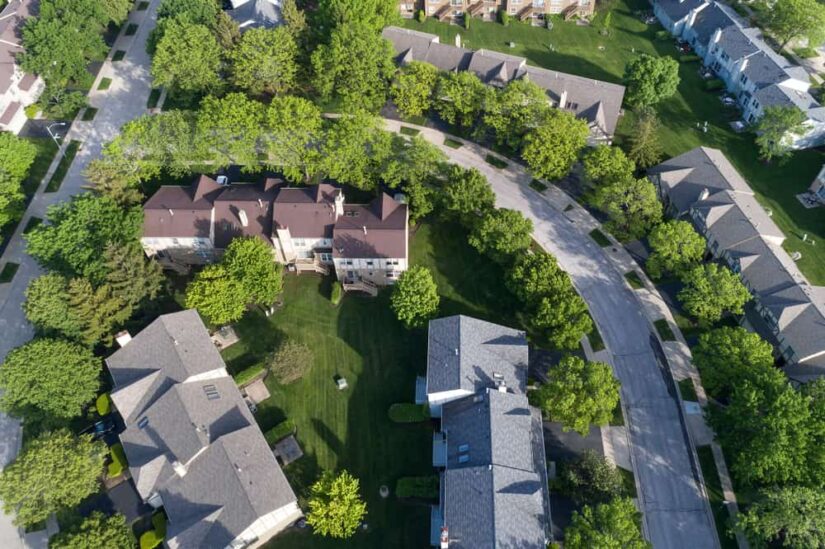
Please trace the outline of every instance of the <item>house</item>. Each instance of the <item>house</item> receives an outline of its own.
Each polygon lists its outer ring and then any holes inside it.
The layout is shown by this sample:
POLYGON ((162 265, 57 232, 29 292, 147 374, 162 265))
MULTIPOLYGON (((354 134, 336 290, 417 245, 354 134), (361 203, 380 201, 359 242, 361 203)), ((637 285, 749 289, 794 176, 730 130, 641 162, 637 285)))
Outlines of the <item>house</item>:
POLYGON ((21 31, 26 19, 37 14, 40 0, 10 0, 0 12, 0 130, 7 131, 18 134, 26 122, 25 107, 35 103, 44 90, 45 85, 42 79, 34 75, 24 73, 17 62, 17 56, 23 52, 21 31))
POLYGON ((225 11, 231 18, 237 22, 241 31, 242 32, 250 28, 272 28, 279 25, 281 21, 281 0, 229 0, 229 8, 225 11))
POLYGON ((661 23, 675 36, 689 43, 707 66, 723 81, 728 92, 734 96, 747 123, 757 123, 767 107, 787 107, 797 109, 806 115, 802 133, 787 136, 790 145, 797 149, 810 148, 825 143, 825 110, 809 92, 810 79, 805 69, 792 63, 777 53, 765 42, 759 29, 747 26, 730 7, 714 1, 702 0, 654 0, 654 12, 661 23))
POLYGON ((418 10, 424 10, 427 16, 434 17, 440 21, 460 21, 467 16, 480 18, 489 21, 495 20, 499 11, 505 11, 511 16, 521 21, 529 20, 535 24, 544 24, 546 15, 557 14, 563 14, 567 17, 580 16, 585 17, 593 15, 595 4, 594 0, 400 0, 399 9, 402 17, 413 17, 418 10))
POLYGON ((794 260, 782 247, 785 236, 771 219, 771 212, 760 205, 746 182, 721 152, 715 149, 700 147, 666 161, 650 169, 649 176, 657 188, 666 208, 673 216, 688 219, 706 239, 710 254, 736 271, 755 299, 747 305, 743 324, 758 333, 774 346, 778 360, 789 378, 797 382, 807 382, 825 374, 825 288, 811 285, 797 267, 794 260))
POLYGON ((453 549, 506 547, 546 548, 550 535, 550 504, 541 412, 529 405, 525 394, 528 350, 525 336, 523 332, 465 316, 454 316, 431 321, 429 327, 427 377, 427 394, 433 415, 440 418, 440 428, 433 436, 433 463, 440 471, 439 504, 431 509, 431 545, 453 549))
POLYGON ((396 61, 402 65, 415 61, 427 62, 443 71, 472 71, 486 84, 500 88, 517 79, 527 79, 546 91, 550 105, 563 109, 588 122, 591 132, 591 144, 610 143, 620 115, 625 88, 619 85, 527 65, 525 58, 500 53, 482 49, 476 51, 440 43, 438 36, 426 33, 394 27, 386 27, 381 34, 392 43, 397 54, 396 61))
POLYGON ((144 204, 144 226, 141 241, 147 256, 156 258, 167 268, 186 270, 189 266, 210 263, 218 260, 233 238, 240 236, 257 236, 272 246, 274 260, 300 271, 328 272, 332 268, 346 288, 374 293, 375 287, 393 284, 408 267, 409 216, 408 207, 400 198, 393 198, 383 193, 368 204, 347 204, 342 188, 326 183, 305 187, 288 187, 280 178, 268 178, 260 184, 221 184, 203 174, 189 187, 163 186, 144 204))
POLYGON ((165 545, 171 549, 196 547, 233 548, 258 547, 303 516, 297 499, 213 343, 197 311, 188 310, 161 316, 133 338, 121 333, 117 340, 123 346, 106 360, 114 385, 111 397, 126 426, 120 438, 136 488, 144 500, 156 508, 163 507, 168 519, 165 545))

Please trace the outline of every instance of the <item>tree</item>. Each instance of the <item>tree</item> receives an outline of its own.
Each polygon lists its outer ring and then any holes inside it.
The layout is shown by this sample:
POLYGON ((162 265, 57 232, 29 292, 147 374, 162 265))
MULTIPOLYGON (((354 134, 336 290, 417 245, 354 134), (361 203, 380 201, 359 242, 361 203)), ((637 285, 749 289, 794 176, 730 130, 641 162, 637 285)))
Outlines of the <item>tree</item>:
POLYGON ((639 167, 645 169, 655 165, 661 160, 663 153, 661 142, 658 135, 659 121, 656 117, 655 111, 649 108, 644 108, 637 112, 630 138, 630 149, 627 156, 639 167))
POLYGON ((477 223, 485 214, 495 208, 495 194, 485 176, 475 168, 464 168, 460 166, 452 165, 447 176, 447 181, 441 194, 441 206, 446 213, 460 220, 465 226, 470 227, 477 223))
POLYGON ((123 164, 118 162, 103 158, 98 158, 89 162, 83 174, 91 185, 87 187, 97 195, 109 197, 121 207, 127 209, 132 206, 142 203, 144 196, 139 186, 139 180, 131 174, 123 169, 123 164))
POLYGON ((592 201, 593 205, 605 212, 611 220, 605 225, 619 240, 630 240, 640 238, 646 234, 650 228, 659 223, 662 217, 662 206, 655 187, 649 179, 631 177, 600 186, 595 191, 592 201))
POLYGON ((167 21, 163 29, 163 36, 159 39, 152 61, 151 73, 156 87, 166 87, 183 95, 190 96, 217 90, 221 83, 219 72, 221 65, 221 48, 209 27, 199 24, 190 23, 177 17, 167 21))
POLYGON ((157 16, 158 20, 170 18, 180 18, 190 23, 204 25, 208 26, 214 21, 220 11, 220 4, 215 0, 162 0, 157 10, 157 16))
POLYGON ((802 549, 825 547, 825 494, 820 489, 798 486, 791 486, 761 491, 756 502, 749 507, 747 512, 738 516, 737 526, 741 527, 753 546, 778 546, 802 549))
POLYGON ((298 66, 297 61, 298 47, 293 36, 285 26, 273 29, 258 28, 245 31, 239 42, 230 53, 232 82, 236 86, 254 95, 266 94, 284 94, 295 88, 297 81, 298 66))
POLYGON ((770 9, 765 10, 762 20, 763 25, 780 41, 780 49, 784 49, 792 39, 799 37, 806 37, 811 44, 820 43, 825 36, 825 6, 815 0, 778 0, 770 5, 770 9))
POLYGON ((323 100, 330 100, 334 97, 340 97, 342 109, 349 111, 362 109, 373 112, 379 110, 386 101, 389 83, 396 69, 393 59, 395 54, 392 46, 389 41, 374 33, 362 22, 348 22, 336 27, 332 32, 329 44, 321 44, 312 55, 311 60, 314 73, 313 83, 323 100))
POLYGON ((522 157, 536 177, 544 179, 559 179, 567 175, 578 158, 579 154, 586 145, 589 134, 589 129, 586 122, 577 118, 571 113, 559 110, 552 110, 545 120, 542 125, 528 133, 525 138, 522 157))
POLYGON ((626 67, 624 77, 627 87, 626 102, 635 107, 651 106, 674 95, 680 80, 678 72, 679 67, 678 62, 670 57, 656 57, 644 53, 630 62, 626 67))
POLYGON ((790 155, 793 135, 802 133, 806 116, 800 109, 792 106, 770 106, 764 109, 762 116, 753 127, 756 134, 755 140, 759 150, 760 157, 768 162, 775 158, 783 159, 790 155))
POLYGON ((811 412, 808 401, 802 394, 789 385, 783 374, 777 370, 769 369, 739 381, 735 385, 727 407, 715 407, 711 409, 710 422, 722 446, 728 450, 731 471, 744 485, 779 484, 806 481, 808 476, 807 465, 810 452, 820 452, 820 448, 811 448, 811 412))
POLYGON ((580 457, 575 460, 562 463, 559 477, 560 493, 565 494, 579 504, 590 504, 605 503, 622 496, 624 492, 622 476, 617 468, 603 456, 587 448, 580 457))
POLYGON ((414 136, 409 139, 396 135, 392 139, 394 152, 383 172, 383 179, 390 188, 400 188, 406 197, 409 208, 410 222, 415 223, 433 211, 434 207, 434 191, 431 185, 441 178, 445 169, 447 156, 439 147, 420 136, 414 136))
POLYGON ((414 117, 423 115, 429 110, 433 102, 433 92, 438 81, 439 71, 435 66, 425 62, 413 61, 400 70, 391 88, 392 99, 402 114, 407 117, 414 117))
POLYGON ((122 298, 113 294, 111 286, 104 284, 94 288, 86 278, 73 278, 68 282, 67 295, 70 316, 79 329, 76 340, 91 347, 101 341, 108 345, 111 344, 115 327, 123 323, 131 316, 132 308, 122 298))
POLYGON ((392 292, 391 299, 391 305, 398 319, 404 323, 407 328, 424 326, 428 320, 436 315, 440 300, 435 282, 429 270, 425 267, 417 265, 411 267, 400 276, 392 292))
POLYGON ((633 177, 636 167, 635 163, 629 159, 620 148, 603 145, 588 150, 583 159, 584 172, 587 178, 594 183, 613 183, 627 180, 633 177))
POLYGON ((366 190, 374 189, 377 185, 387 160, 392 153, 392 140, 390 135, 382 129, 380 120, 371 114, 362 111, 350 115, 346 115, 336 120, 326 133, 326 138, 322 148, 322 167, 330 178, 366 190))
POLYGON ((399 12, 397 4, 392 0, 319 0, 318 5, 318 17, 324 29, 333 29, 338 26, 349 23, 362 23, 365 27, 365 31, 375 35, 385 27, 394 24, 399 20, 399 12))
POLYGON ((313 359, 313 353, 309 347, 301 343, 291 340, 287 340, 281 344, 279 348, 274 353, 270 363, 269 369, 276 378, 280 384, 285 385, 296 381, 302 378, 311 367, 313 359))
POLYGON ((5 467, 0 476, 0 497, 6 514, 15 514, 14 523, 19 526, 31 525, 46 520, 51 513, 76 506, 85 498, 98 490, 100 476, 103 469, 105 446, 102 441, 92 441, 90 435, 75 436, 66 430, 45 433, 28 443, 14 461, 5 467))
POLYGON ((762 373, 773 368, 774 359, 771 345, 765 341, 757 334, 738 326, 736 327, 722 327, 701 334, 697 344, 693 350, 693 360, 701 374, 703 385, 714 398, 724 398, 729 396, 735 386, 742 380, 762 373))
POLYGON ((532 329, 538 332, 556 349, 574 349, 578 347, 582 338, 593 330, 593 324, 586 304, 570 284, 567 288, 561 291, 541 297, 538 302, 528 309, 528 322, 532 329))
POLYGON ((118 25, 124 22, 133 6, 133 2, 130 0, 100 0, 100 4, 108 20, 118 25))
POLYGON ((669 220, 654 227, 648 237, 652 252, 646 261, 646 267, 649 273, 655 278, 661 277, 663 273, 683 274, 700 262, 705 251, 706 245, 705 239, 697 233, 689 222, 681 220, 669 220))
POLYGON ((247 98, 243 93, 230 93, 221 98, 209 96, 203 100, 197 115, 196 128, 196 146, 201 157, 210 161, 218 168, 224 168, 234 164, 240 164, 250 171, 255 171, 259 169, 258 145, 263 133, 264 104, 247 98))
POLYGON ((501 208, 487 210, 472 228, 467 242, 481 253, 488 255, 498 263, 506 263, 519 254, 524 252, 531 246, 533 225, 531 220, 525 218, 520 211, 501 208))
POLYGON ((366 513, 366 504, 362 499, 359 492, 359 480, 345 470, 336 476, 330 471, 324 472, 319 480, 312 486, 310 498, 308 503, 307 524, 311 526, 314 532, 326 537, 343 539, 351 537, 356 531, 366 513))
POLYGON ((304 11, 297 6, 296 0, 283 0, 281 8, 281 13, 285 26, 293 36, 296 42, 301 46, 305 41, 305 35, 308 29, 308 25, 304 11))
POLYGON ((239 25, 226 11, 220 11, 210 27, 213 32, 218 43, 222 49, 228 52, 232 51, 240 41, 242 36, 239 25))
POLYGON ((271 246, 259 237, 252 236, 234 238, 227 247, 221 264, 225 266, 228 275, 238 281, 243 289, 241 294, 236 298, 244 300, 246 304, 254 304, 270 306, 281 292, 283 287, 283 279, 282 266, 275 262, 273 250, 271 246))
POLYGON ((508 274, 505 283, 509 290, 525 304, 534 302, 543 296, 561 293, 571 287, 569 276, 559 267, 557 261, 551 254, 543 253, 524 254, 520 256, 508 274))
POLYGON ((641 516, 631 499, 625 498, 619 498, 607 503, 602 503, 593 507, 586 505, 581 512, 574 512, 570 524, 564 533, 564 544, 566 549, 591 549, 597 547, 601 549, 647 549, 652 546, 642 538, 640 527, 641 516))
POLYGON ((267 154, 267 164, 282 171, 288 180, 294 182, 309 182, 318 170, 321 159, 318 148, 323 138, 321 113, 317 106, 307 99, 288 96, 273 98, 265 114, 265 137, 264 144, 267 154))
POLYGON ((186 287, 185 308, 195 308, 210 324, 218 325, 236 321, 242 317, 245 311, 246 303, 243 284, 228 273, 226 267, 221 264, 205 266, 186 287))
POLYGON ((435 110, 441 118, 450 124, 465 128, 473 126, 482 113, 485 99, 490 91, 473 72, 466 71, 442 73, 437 84, 434 103, 435 110))
POLYGON ((163 286, 165 279, 160 264, 155 261, 147 260, 141 248, 135 244, 108 244, 104 250, 104 256, 107 270, 106 281, 111 289, 112 294, 123 300, 129 308, 136 308, 146 299, 152 300, 156 298, 163 286))
POLYGON ((20 185, 28 173, 30 167, 36 158, 37 148, 29 141, 19 138, 8 132, 1 132, 0 137, 0 229, 20 214, 24 196, 20 185))
POLYGON ((136 547, 135 539, 131 529, 127 524, 124 515, 116 514, 108 517, 99 511, 95 511, 81 522, 67 530, 60 532, 49 540, 49 549, 88 549, 94 547, 113 549, 132 549, 136 547))
MULTIPOLYGON (((498 143, 506 145, 515 151, 520 149, 524 137, 527 133, 540 127, 545 124, 553 111, 549 104, 545 91, 537 85, 525 79, 517 79, 511 81, 502 89, 495 93, 491 93, 484 105, 483 123, 493 129, 498 143)), ((561 121, 559 128, 549 133, 558 138, 565 129, 572 131, 573 135, 565 139, 577 143, 580 129, 576 124, 570 123, 564 125, 561 121)))
POLYGON ((591 425, 603 426, 608 424, 619 401, 620 383, 614 378, 610 365, 600 362, 586 362, 577 356, 567 355, 556 366, 549 369, 546 382, 538 391, 534 392, 538 405, 547 412, 552 420, 561 422, 564 431, 573 430, 585 437, 589 431, 591 425))
POLYGON ((27 318, 41 334, 50 335, 62 335, 68 338, 76 340, 80 338, 81 327, 76 319, 72 314, 68 299, 68 280, 62 275, 55 273, 48 273, 33 280, 25 291, 25 300, 22 306, 27 318))
POLYGON ((107 270, 102 252, 108 244, 120 244, 137 241, 142 228, 142 211, 138 206, 124 211, 111 198, 86 194, 76 196, 69 202, 50 206, 47 211, 46 221, 26 235, 28 253, 43 266, 67 276, 84 276, 95 285, 105 281, 107 270))
POLYGON ((687 272, 683 278, 685 286, 678 294, 678 298, 687 312, 695 317, 702 323, 708 324, 718 321, 727 312, 738 314, 743 314, 743 307, 751 298, 749 291, 742 283, 738 276, 726 267, 713 263, 697 266, 687 272))
POLYGON ((811 413, 810 431, 808 445, 811 450, 808 454, 807 475, 807 483, 814 486, 825 486, 825 453, 815 450, 825 447, 825 380, 820 378, 802 386, 801 392, 808 400, 811 413))
POLYGON ((101 363, 89 350, 77 344, 63 340, 42 338, 33 340, 9 352, 0 370, 0 385, 4 391, 0 401, 4 410, 32 418, 59 419, 70 419, 81 414, 85 405, 95 397, 98 389, 101 363))

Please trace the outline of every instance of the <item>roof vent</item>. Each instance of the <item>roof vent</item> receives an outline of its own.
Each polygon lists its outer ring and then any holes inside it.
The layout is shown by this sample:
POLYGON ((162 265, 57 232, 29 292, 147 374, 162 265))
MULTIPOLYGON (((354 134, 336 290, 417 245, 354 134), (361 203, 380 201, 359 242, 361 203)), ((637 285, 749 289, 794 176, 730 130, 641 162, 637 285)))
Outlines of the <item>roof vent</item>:
POLYGON ((361 228, 363 228, 363 232, 365 236, 367 233, 367 229, 365 225, 361 228))
POLYGON ((248 224, 248 219, 247 215, 245 211, 241 209, 238 213, 238 216, 243 227, 247 227, 249 223, 248 224))
POLYGON ((115 335, 115 339, 118 344, 121 348, 128 344, 132 339, 128 331, 125 330, 120 332, 115 335))
POLYGON ((459 349, 457 348, 455 348, 454 351, 455 356, 459 356, 459 349))
POLYGON ((203 389, 208 400, 215 400, 220 399, 220 394, 218 390, 214 384, 203 385, 203 389))
POLYGON ((168 212, 170 216, 174 216, 174 211, 170 208, 169 207, 168 212))
POLYGON ((699 196, 699 201, 701 201, 706 200, 709 196, 710 192, 707 188, 703 188, 699 196))

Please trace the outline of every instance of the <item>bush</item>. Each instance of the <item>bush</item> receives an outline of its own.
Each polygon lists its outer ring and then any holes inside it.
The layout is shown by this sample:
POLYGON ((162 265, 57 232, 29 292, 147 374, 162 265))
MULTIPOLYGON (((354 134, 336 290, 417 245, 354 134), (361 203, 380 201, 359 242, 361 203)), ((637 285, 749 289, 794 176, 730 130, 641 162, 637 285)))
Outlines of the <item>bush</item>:
POLYGON ((697 55, 693 54, 689 54, 687 55, 683 55, 679 57, 680 64, 681 63, 690 63, 700 61, 701 58, 697 55))
POLYGON ((413 497, 427 499, 437 499, 439 496, 439 477, 436 475, 412 477, 402 477, 398 479, 395 492, 397 497, 402 498, 413 497))
POLYGON ((415 423, 425 421, 430 419, 429 410, 427 405, 421 405, 410 403, 395 403, 390 406, 388 413, 390 420, 396 423, 415 423))
POLYGON ((38 113, 40 112, 41 108, 37 103, 29 105, 24 108, 24 112, 28 119, 35 119, 38 113))
POLYGON ((287 419, 266 432, 264 435, 265 440, 270 447, 272 446, 281 440, 296 432, 296 425, 291 419, 287 419))
POLYGON ((426 13, 424 9, 419 9, 416 14, 416 18, 419 23, 424 23, 426 19, 426 13))
POLYGON ((244 387, 257 379, 264 376, 266 372, 266 368, 264 364, 257 364, 244 369, 233 376, 236 383, 239 387, 244 387))
POLYGON ((723 89, 725 86, 725 82, 717 78, 713 78, 705 82, 705 89, 708 91, 714 91, 723 89))
POLYGON ((506 9, 500 9, 498 13, 500 23, 505 27, 509 25, 510 21, 510 17, 509 13, 507 13, 506 9))
POLYGON ((104 416, 108 415, 111 411, 111 399, 108 393, 103 393, 97 397, 95 405, 98 415, 104 416))
POLYGON ((586 504, 605 503, 617 497, 624 495, 623 480, 621 475, 617 468, 610 463, 602 456, 591 450, 586 450, 579 459, 561 464, 557 485, 558 490, 580 504, 586 504))
POLYGON ((270 363, 270 370, 279 382, 284 385, 291 383, 300 379, 308 371, 311 366, 313 358, 313 353, 306 345, 290 340, 286 340, 274 354, 270 363))
POLYGON ((655 39, 659 41, 665 41, 670 39, 671 37, 670 33, 666 30, 660 30, 655 33, 655 39))
POLYGON ((331 292, 331 301, 333 305, 337 306, 341 302, 343 295, 343 289, 342 284, 338 281, 334 281, 331 292))
POLYGON ((143 533, 140 537, 139 543, 140 545, 140 549, 153 549, 162 544, 164 539, 166 536, 167 520, 164 514, 160 512, 153 514, 151 520, 153 529, 143 533))
POLYGON ((115 478, 121 475, 128 466, 128 464, 123 447, 121 443, 117 443, 110 447, 109 451, 111 459, 111 463, 107 467, 107 476, 110 478, 115 478))

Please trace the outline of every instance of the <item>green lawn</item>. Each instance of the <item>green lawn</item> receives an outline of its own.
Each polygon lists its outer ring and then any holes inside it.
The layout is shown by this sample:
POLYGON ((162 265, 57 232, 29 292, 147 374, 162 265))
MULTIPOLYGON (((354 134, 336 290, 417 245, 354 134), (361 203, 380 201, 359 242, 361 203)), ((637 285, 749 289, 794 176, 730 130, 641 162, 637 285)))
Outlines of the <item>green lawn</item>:
POLYGON ((669 324, 666 319, 658 319, 653 323, 660 337, 664 341, 675 341, 676 338, 671 329, 669 324))
POLYGON ((683 400, 687 401, 696 402, 698 401, 698 399, 693 382, 692 378, 685 378, 678 382, 679 389, 683 400))
POLYGON ((738 546, 735 539, 728 526, 730 516, 727 509, 723 503, 724 499, 720 481, 710 445, 697 448, 697 452, 713 514, 722 549, 734 549, 738 546))
POLYGON ((44 192, 50 193, 58 191, 79 149, 81 142, 73 139, 67 146, 64 155, 46 186, 44 192))
MULTIPOLYGON (((733 133, 728 122, 737 118, 736 110, 723 108, 717 94, 704 91, 697 63, 683 63, 680 67, 681 83, 677 94, 658 106, 662 126, 660 139, 666 156, 674 156, 700 145, 720 148, 752 186, 763 204, 773 211, 773 218, 787 236, 786 250, 803 252, 799 265, 812 284, 825 284, 825 227, 820 209, 805 209, 794 196, 808 187, 825 160, 825 153, 814 151, 798 151, 785 164, 773 163, 767 165, 760 161, 751 135, 733 133), (805 233, 821 243, 815 247, 800 240, 805 233), (696 126, 708 123, 708 133, 701 132, 696 126)), ((651 8, 645 0, 615 0, 612 19, 612 33, 606 37, 600 35, 595 26, 585 27, 555 19, 553 30, 512 22, 509 27, 474 20, 469 30, 457 26, 440 23, 431 18, 422 24, 414 20, 404 20, 404 27, 440 35, 442 43, 453 44, 456 33, 460 34, 464 45, 472 49, 486 48, 526 57, 531 64, 620 84, 625 65, 640 53, 677 56, 673 40, 655 41, 655 33, 662 28, 657 25, 646 26, 631 11, 651 8), (515 42, 515 47, 509 48, 509 42, 515 42)), ((632 127, 632 112, 620 120, 616 141, 620 144, 632 127)))

